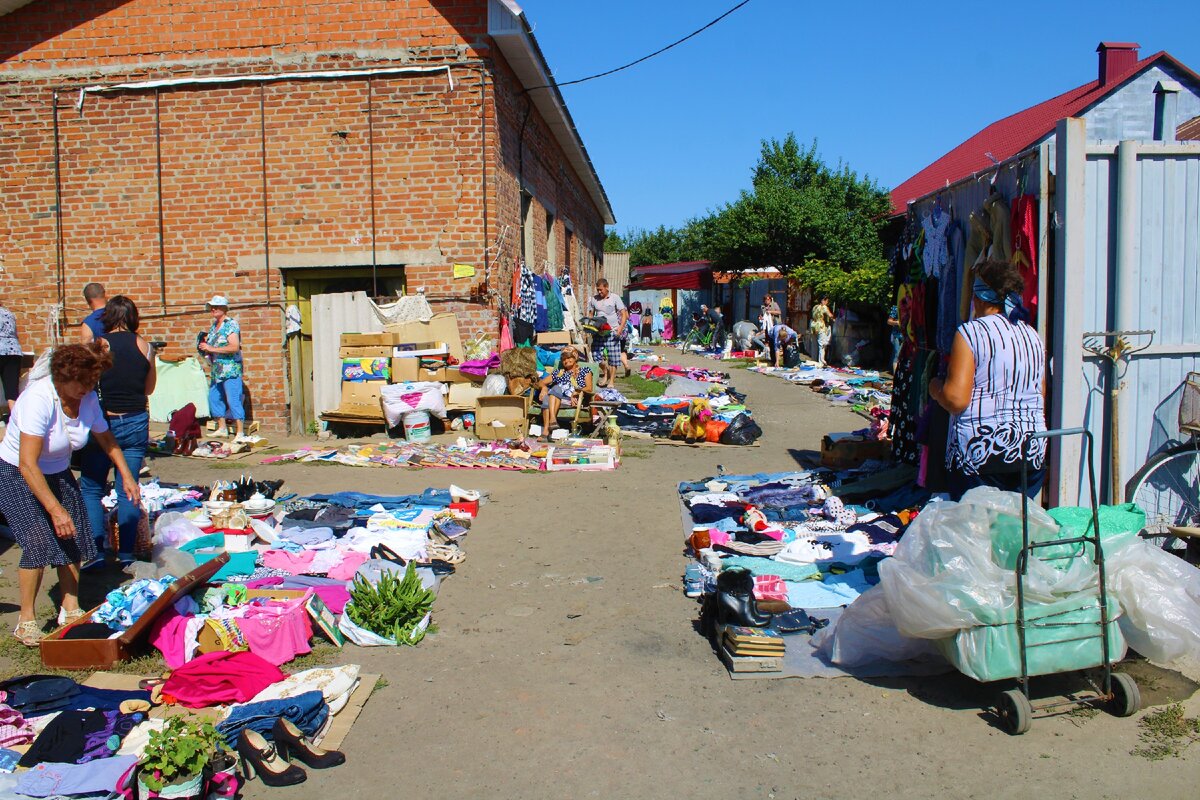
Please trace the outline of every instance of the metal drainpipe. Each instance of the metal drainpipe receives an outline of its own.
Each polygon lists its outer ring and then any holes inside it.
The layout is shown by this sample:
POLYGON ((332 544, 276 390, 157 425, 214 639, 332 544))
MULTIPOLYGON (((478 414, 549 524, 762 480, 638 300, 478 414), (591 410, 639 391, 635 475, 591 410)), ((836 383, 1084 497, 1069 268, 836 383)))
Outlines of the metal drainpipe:
POLYGON ((377 235, 376 216, 375 179, 374 141, 373 128, 373 79, 368 75, 367 84, 368 107, 367 112, 368 135, 369 173, 369 183, 371 230, 372 284, 372 298, 379 297, 377 282, 377 260, 376 239, 377 235))
MULTIPOLYGON (((1136 328, 1137 301, 1140 294, 1137 277, 1139 256, 1138 231, 1139 186, 1138 181, 1138 142, 1130 140, 1119 142, 1117 150, 1117 238, 1114 292, 1116 302, 1114 330, 1127 331, 1136 328)), ((1110 450, 1111 456, 1111 490, 1110 503, 1120 502, 1123 498, 1121 487, 1120 430, 1120 364, 1118 360, 1110 360, 1109 377, 1110 450)))
POLYGON ((155 109, 156 165, 158 238, 160 265, 160 299, 162 311, 165 315, 167 309, 166 297, 165 264, 165 234, 162 179, 161 115, 160 106, 160 92, 157 88, 154 93, 155 109))
POLYGON ((63 227, 62 200, 61 160, 58 96, 58 91, 54 90, 52 94, 52 105, 54 148, 55 215, 56 225, 56 262, 57 302, 59 306, 60 321, 65 309, 65 253, 63 227))
POLYGON ((481 68, 479 72, 480 88, 480 125, 481 147, 481 181, 483 228, 483 237, 481 245, 482 257, 484 268, 484 282, 482 299, 491 306, 488 265, 490 236, 489 231, 489 218, 487 154, 486 72, 481 68))
POLYGON ((269 227, 269 204, 266 145, 265 118, 265 84, 259 84, 260 104, 260 146, 263 204, 264 273, 266 288, 267 304, 271 303, 271 277, 269 227))

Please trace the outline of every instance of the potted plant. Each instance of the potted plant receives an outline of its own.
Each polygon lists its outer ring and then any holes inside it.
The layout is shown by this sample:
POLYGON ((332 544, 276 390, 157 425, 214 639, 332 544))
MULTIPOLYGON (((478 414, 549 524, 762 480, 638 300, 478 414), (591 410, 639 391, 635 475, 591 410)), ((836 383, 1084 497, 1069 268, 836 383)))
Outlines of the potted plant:
POLYGON ((149 741, 139 762, 138 785, 140 798, 196 798, 202 794, 205 769, 215 757, 223 757, 227 750, 224 739, 211 723, 194 717, 178 716, 169 719, 162 731, 151 731, 149 741))

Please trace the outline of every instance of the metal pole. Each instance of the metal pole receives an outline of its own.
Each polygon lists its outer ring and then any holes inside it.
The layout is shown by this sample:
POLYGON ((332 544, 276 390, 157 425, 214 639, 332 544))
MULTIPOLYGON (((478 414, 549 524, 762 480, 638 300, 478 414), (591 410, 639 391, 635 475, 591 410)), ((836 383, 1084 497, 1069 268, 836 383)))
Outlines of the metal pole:
POLYGON ((62 201, 61 157, 58 99, 58 90, 52 93, 52 105, 54 148, 55 215, 56 233, 56 257, 57 301, 60 309, 59 313, 60 319, 65 310, 65 254, 63 224, 62 201))
POLYGON ((160 108, 160 92, 157 88, 154 95, 155 101, 156 170, 158 233, 158 238, 160 265, 160 301, 162 310, 165 315, 167 309, 165 283, 165 234, 163 200, 162 177, 161 117, 160 108))
POLYGON ((373 80, 369 75, 367 79, 368 103, 367 115, 368 129, 369 176, 370 188, 371 247, 372 281, 372 296, 376 299, 379 295, 377 281, 377 259, 376 240, 377 236, 376 221, 375 172, 373 121, 373 80))
POLYGON ((264 274, 266 285, 267 302, 271 303, 271 277, 269 227, 269 201, 267 171, 266 138, 265 125, 265 84, 259 84, 260 104, 260 144, 263 209, 264 274))

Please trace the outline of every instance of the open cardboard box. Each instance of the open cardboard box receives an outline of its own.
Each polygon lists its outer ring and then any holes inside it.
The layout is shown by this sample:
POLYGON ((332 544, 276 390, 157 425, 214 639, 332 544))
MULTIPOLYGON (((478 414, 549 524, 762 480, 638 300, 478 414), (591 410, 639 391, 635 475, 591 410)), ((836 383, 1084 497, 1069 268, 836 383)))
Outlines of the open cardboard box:
POLYGON ((526 396, 508 395, 477 397, 475 406, 476 412, 475 434, 477 438, 483 440, 500 440, 525 438, 528 428, 529 401, 526 396))
POLYGON ((156 619, 172 606, 181 594, 187 593, 211 579, 229 560, 228 552, 220 555, 200 565, 177 580, 149 607, 133 625, 117 637, 98 639, 67 639, 62 637, 72 628, 90 622, 98 606, 79 619, 56 629, 41 640, 40 649, 43 666, 60 669, 104 669, 139 655, 146 648, 145 638, 156 619))

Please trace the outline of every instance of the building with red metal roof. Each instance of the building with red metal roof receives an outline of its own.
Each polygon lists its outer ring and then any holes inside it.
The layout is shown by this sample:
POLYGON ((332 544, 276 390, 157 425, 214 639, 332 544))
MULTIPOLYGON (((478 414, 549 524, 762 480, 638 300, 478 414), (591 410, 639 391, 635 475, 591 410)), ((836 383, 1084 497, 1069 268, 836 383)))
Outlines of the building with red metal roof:
POLYGON ((1099 58, 1097 79, 1019 112, 994 122, 897 186, 891 194, 894 215, 903 213, 909 203, 1005 161, 1052 137, 1058 120, 1068 117, 1088 118, 1089 136, 1101 140, 1152 139, 1157 112, 1151 99, 1157 83, 1170 80, 1179 83, 1182 90, 1178 101, 1178 123, 1200 114, 1200 76, 1163 50, 1139 60, 1137 43, 1103 42, 1097 48, 1099 58))

